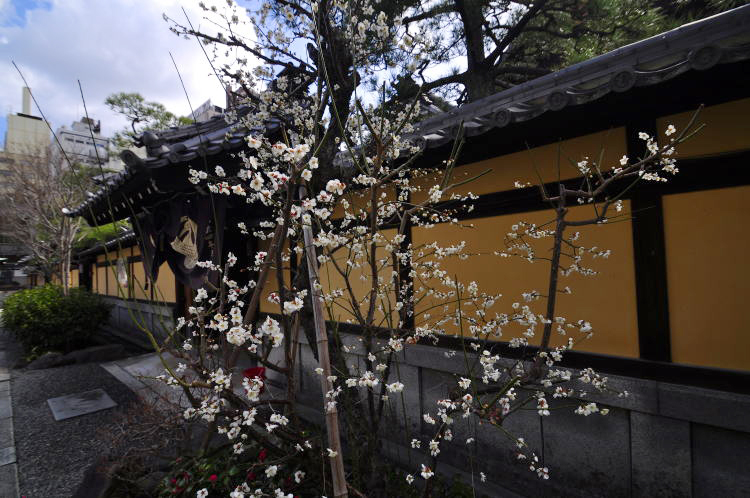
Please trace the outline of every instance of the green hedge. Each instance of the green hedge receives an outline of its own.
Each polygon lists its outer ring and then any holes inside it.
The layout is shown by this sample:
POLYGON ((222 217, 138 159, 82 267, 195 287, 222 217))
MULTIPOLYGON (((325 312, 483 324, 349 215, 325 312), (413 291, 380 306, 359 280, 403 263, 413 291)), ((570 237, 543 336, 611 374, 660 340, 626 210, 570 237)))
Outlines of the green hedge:
POLYGON ((80 288, 70 289, 69 296, 64 296, 61 286, 49 284, 42 287, 19 291, 6 298, 2 314, 2 322, 4 327, 15 335, 27 351, 58 351, 67 352, 88 344, 90 339, 97 329, 108 320, 111 307, 98 296, 80 288))

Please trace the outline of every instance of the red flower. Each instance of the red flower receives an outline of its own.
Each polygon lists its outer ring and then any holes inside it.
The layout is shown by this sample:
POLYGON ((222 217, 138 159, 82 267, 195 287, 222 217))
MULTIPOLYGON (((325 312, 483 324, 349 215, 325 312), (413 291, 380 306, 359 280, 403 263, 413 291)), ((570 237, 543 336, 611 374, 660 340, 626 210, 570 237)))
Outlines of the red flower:
POLYGON ((265 389, 266 371, 266 367, 251 367, 243 371, 243 377, 250 379, 256 378, 260 378, 265 384, 261 387, 260 393, 262 394, 265 389))
POLYGON ((246 477, 246 481, 250 482, 255 481, 256 477, 256 475, 254 472, 250 471, 251 472, 248 472, 246 477))
POLYGON ((261 462, 263 462, 267 457, 267 451, 264 447, 260 452, 258 456, 258 460, 261 462))
POLYGON ((214 482, 218 479, 218 476, 216 474, 212 474, 209 478, 209 481, 214 482))

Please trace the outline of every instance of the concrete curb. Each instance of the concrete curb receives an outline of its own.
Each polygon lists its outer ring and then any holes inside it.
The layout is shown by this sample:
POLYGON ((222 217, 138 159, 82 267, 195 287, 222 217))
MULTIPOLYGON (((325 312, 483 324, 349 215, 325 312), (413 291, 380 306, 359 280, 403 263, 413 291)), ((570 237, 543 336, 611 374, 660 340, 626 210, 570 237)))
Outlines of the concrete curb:
POLYGON ((11 390, 11 375, 6 363, 6 355, 0 351, 0 497, 5 498, 19 497, 20 494, 13 425, 13 416, 11 390))

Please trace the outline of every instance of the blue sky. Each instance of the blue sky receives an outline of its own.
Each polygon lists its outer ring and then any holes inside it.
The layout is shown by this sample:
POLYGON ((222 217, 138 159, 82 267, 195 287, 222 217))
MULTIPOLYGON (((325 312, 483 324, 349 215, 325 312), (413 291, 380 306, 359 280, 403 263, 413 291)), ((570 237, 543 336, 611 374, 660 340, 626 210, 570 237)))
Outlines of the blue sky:
MULTIPOLYGON (((55 129, 81 118, 84 113, 77 81, 81 79, 89 113, 92 118, 101 120, 103 132, 110 136, 127 125, 126 121, 103 105, 105 98, 114 92, 139 92, 148 100, 160 102, 177 115, 188 115, 190 110, 169 54, 174 55, 194 108, 209 99, 215 104, 224 106, 224 92, 195 40, 184 40, 171 33, 162 17, 163 12, 176 19, 185 19, 180 8, 185 7, 193 23, 209 28, 195 0, 0 0, 0 85, 0 142, 4 141, 7 114, 20 112, 22 80, 12 65, 13 60, 21 68, 45 114, 55 129)), ((38 111, 32 107, 32 114, 39 115, 38 111)))
MULTIPOLYGON (((52 5, 50 1, 46 0, 16 0, 6 1, 0 0, 0 28, 11 26, 24 26, 26 11, 37 9, 49 9, 52 5)), ((0 115, 0 148, 4 148, 4 143, 7 126, 7 121, 6 117, 7 109, 2 109, 2 115, 0 115)))
MULTIPOLYGON (((43 9, 49 9, 53 6, 51 0, 11 0, 8 2, 5 0, 5 3, 9 3, 7 10, 0 19, 2 25, 6 25, 22 26, 25 21, 25 15, 28 10, 43 9)), ((1 7, 4 1, 0 0, 0 5, 1 7)))

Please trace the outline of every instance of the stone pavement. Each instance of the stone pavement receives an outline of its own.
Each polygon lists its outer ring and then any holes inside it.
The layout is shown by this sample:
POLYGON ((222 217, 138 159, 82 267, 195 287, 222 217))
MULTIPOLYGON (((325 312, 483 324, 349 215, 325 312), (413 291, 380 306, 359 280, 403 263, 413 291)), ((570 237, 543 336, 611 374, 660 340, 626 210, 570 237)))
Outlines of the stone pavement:
MULTIPOLYGON (((157 399, 166 399, 178 406, 185 408, 191 406, 184 396, 181 389, 177 389, 166 385, 163 381, 154 379, 159 375, 165 374, 165 369, 162 361, 156 353, 149 353, 143 355, 102 363, 101 367, 145 400, 150 401, 157 399)), ((242 385, 242 375, 232 375, 232 388, 235 393, 242 396, 244 392, 242 385)), ((177 366, 178 360, 166 352, 162 358, 172 369, 177 366)), ((240 372, 245 368, 252 366, 245 358, 241 358, 235 370, 240 372)))
POLYGON ((13 359, 9 355, 6 346, 10 339, 4 331, 0 330, 0 498, 15 498, 19 496, 18 479, 18 470, 16 460, 15 444, 13 430, 13 423, 10 373, 13 359))

